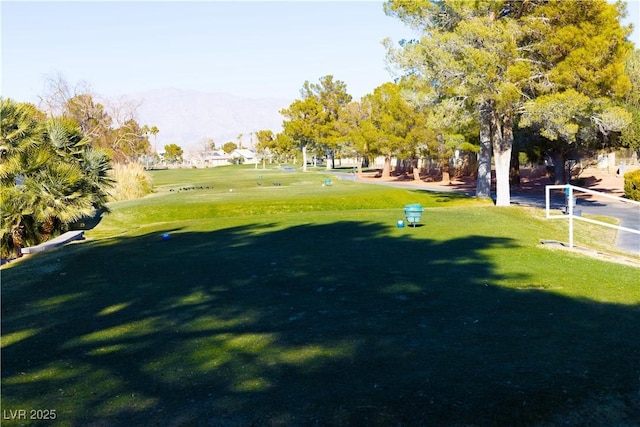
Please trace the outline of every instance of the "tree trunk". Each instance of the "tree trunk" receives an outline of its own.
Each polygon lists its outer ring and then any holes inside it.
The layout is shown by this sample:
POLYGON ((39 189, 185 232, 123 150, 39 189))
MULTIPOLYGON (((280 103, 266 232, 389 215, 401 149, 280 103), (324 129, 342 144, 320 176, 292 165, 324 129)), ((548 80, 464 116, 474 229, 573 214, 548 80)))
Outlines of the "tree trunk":
POLYGON ((448 160, 443 160, 441 164, 442 178, 442 182, 446 182, 447 184, 451 184, 450 177, 450 171, 449 164, 448 160))
POLYGON ((393 172, 395 176, 404 176, 406 168, 405 167, 405 162, 404 160, 397 157, 396 156, 395 168, 393 172))
POLYGON ((502 119, 494 111, 492 125, 493 146, 496 174, 496 206, 510 206, 510 195, 509 170, 511 158, 512 144, 513 140, 512 123, 510 114, 505 114, 502 119))
POLYGON ((391 157, 389 156, 385 156, 384 164, 381 177, 384 178, 390 178, 391 162, 391 157))
POLYGON ((609 174, 616 171, 617 168, 616 163, 616 157, 615 152, 612 151, 607 153, 607 166, 608 164, 607 170, 609 174))
POLYGON ((306 144, 303 143, 302 146, 302 164, 303 162, 302 168, 303 172, 306 172, 307 170, 307 149, 306 144))
POLYGON ((521 182, 520 179, 520 172, 519 151, 512 147, 511 157, 510 174, 510 183, 512 186, 519 187, 521 182))
POLYGON ((564 154, 561 150, 557 150, 552 153, 552 158, 554 166, 554 185, 561 185, 566 183, 565 158, 564 154))
POLYGON ((480 150, 478 156, 478 171, 476 191, 476 198, 490 198, 491 182, 491 122, 492 108, 488 103, 484 103, 480 108, 480 150))
POLYGON ((40 227, 40 231, 41 241, 46 241, 50 239, 57 226, 59 222, 57 218, 53 216, 48 216, 40 227))
POLYGON ((11 228, 11 233, 12 237, 13 247, 17 258, 22 257, 21 249, 24 243, 24 225, 16 225, 11 228))

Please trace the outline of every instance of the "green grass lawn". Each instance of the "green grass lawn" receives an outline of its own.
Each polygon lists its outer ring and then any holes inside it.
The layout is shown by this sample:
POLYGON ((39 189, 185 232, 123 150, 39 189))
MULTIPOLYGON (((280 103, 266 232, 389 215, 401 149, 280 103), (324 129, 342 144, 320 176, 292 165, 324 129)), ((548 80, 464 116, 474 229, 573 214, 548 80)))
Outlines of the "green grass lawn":
MULTIPOLYGON (((121 426, 146 425, 168 426, 447 425, 608 425, 631 426, 640 424, 640 269, 541 246, 540 239, 567 240, 566 222, 545 220, 542 210, 520 207, 500 208, 458 195, 339 181, 326 188, 323 174, 227 167, 153 172, 156 193, 141 200, 114 203, 99 225, 86 233, 87 240, 9 264, 2 271, 2 425, 121 426), (396 228, 407 203, 421 203, 425 208, 419 228, 396 228), (46 414, 36 410, 55 410, 56 419, 40 423, 27 418, 46 414), (27 421, 11 415, 19 409, 26 409, 27 421)), ((576 223, 576 241, 611 249, 614 234, 590 224, 576 223)))

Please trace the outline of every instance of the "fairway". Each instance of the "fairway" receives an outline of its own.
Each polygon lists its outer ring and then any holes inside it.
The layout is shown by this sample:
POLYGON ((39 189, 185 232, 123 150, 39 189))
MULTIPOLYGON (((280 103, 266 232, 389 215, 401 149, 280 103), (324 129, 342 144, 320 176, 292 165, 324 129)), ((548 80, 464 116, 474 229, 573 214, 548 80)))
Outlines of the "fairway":
MULTIPOLYGON (((143 199, 113 203, 96 228, 86 231, 87 240, 12 263, 2 269, 2 424, 73 426, 270 426, 353 425, 358 426, 493 425, 638 425, 640 421, 640 269, 540 246, 540 239, 566 240, 566 223, 545 220, 543 210, 520 207, 501 208, 460 195, 341 181, 320 171, 304 172, 231 166, 220 168, 153 171, 155 193, 143 199), (418 227, 397 228, 405 204, 420 203, 425 209, 418 227), (43 421, 29 418, 29 410, 48 410, 56 418, 43 421), (20 409, 27 409, 25 420, 11 414, 20 409)), ((611 249, 615 234, 589 224, 576 224, 576 240, 611 249)))

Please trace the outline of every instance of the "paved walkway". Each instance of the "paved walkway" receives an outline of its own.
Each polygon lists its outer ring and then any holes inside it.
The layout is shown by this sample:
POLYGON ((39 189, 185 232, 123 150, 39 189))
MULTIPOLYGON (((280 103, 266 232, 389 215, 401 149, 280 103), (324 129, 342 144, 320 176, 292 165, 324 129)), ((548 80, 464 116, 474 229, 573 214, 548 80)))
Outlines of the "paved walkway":
MULTIPOLYGON (((581 209, 583 213, 619 218, 621 226, 640 231, 640 207, 622 202, 618 202, 605 198, 600 198, 582 193, 578 198, 576 209, 581 209)), ((453 180, 449 183, 392 179, 382 180, 371 175, 365 175, 359 178, 355 174, 335 172, 339 179, 406 188, 418 188, 431 191, 454 192, 464 193, 470 196, 475 195, 475 181, 465 181, 453 180)), ((545 186, 552 184, 547 177, 530 174, 524 171, 520 187, 511 191, 511 202, 515 204, 545 208, 545 186)), ((620 176, 595 169, 587 169, 581 175, 584 180, 583 187, 615 196, 622 197, 623 193, 624 179, 620 176)), ((640 255, 640 235, 619 230, 616 241, 616 248, 635 255, 640 255)), ((551 198, 551 209, 561 209, 566 205, 563 192, 559 192, 551 198)))

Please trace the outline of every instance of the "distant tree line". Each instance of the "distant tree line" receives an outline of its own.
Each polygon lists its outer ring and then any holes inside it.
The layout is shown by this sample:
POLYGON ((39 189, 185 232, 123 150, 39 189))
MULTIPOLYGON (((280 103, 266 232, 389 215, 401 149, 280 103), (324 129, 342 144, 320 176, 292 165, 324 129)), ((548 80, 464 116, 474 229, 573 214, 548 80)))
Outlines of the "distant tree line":
POLYGON ((550 159, 555 166, 555 183, 566 183, 565 163, 570 158, 598 150, 611 150, 623 146, 640 151, 640 118, 639 114, 640 62, 638 50, 627 39, 631 29, 619 24, 626 12, 624 3, 609 4, 606 0, 550 0, 470 2, 455 0, 389 0, 384 5, 386 13, 397 18, 420 33, 420 38, 400 41, 397 45, 385 40, 388 63, 396 69, 398 76, 393 83, 385 83, 358 101, 353 101, 344 83, 328 75, 320 78, 318 84, 304 82, 299 98, 281 112, 284 120, 281 134, 257 133, 259 153, 288 153, 294 146, 302 155, 302 167, 306 169, 309 153, 325 157, 330 168, 336 156, 357 157, 363 163, 373 157, 384 157, 383 176, 390 176, 392 158, 398 159, 403 170, 409 170, 417 177, 418 159, 428 159, 446 173, 450 159, 456 151, 477 153, 477 197, 490 196, 492 164, 496 174, 497 206, 510 205, 510 185, 518 183, 519 153, 526 153, 531 160, 550 159))

